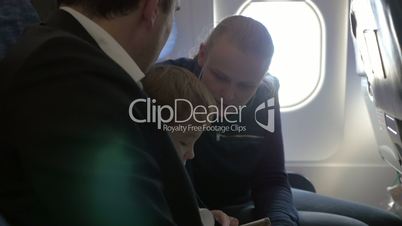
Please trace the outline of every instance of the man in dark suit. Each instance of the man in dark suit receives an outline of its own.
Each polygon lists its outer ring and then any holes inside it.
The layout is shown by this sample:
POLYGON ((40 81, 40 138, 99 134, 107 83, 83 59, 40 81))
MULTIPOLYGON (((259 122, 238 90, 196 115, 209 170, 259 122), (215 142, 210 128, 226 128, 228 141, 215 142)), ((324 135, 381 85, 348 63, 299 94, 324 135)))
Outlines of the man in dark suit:
POLYGON ((88 0, 61 0, 61 8, 45 23, 28 30, 0 64, 0 212, 12 226, 51 226, 81 226, 118 226, 183 225, 200 226, 201 222, 191 186, 183 168, 168 137, 152 124, 134 123, 129 116, 144 117, 145 111, 141 107, 129 108, 131 102, 143 97, 140 80, 149 67, 157 57, 169 34, 174 11, 178 7, 177 0, 118 0, 110 1, 88 0))

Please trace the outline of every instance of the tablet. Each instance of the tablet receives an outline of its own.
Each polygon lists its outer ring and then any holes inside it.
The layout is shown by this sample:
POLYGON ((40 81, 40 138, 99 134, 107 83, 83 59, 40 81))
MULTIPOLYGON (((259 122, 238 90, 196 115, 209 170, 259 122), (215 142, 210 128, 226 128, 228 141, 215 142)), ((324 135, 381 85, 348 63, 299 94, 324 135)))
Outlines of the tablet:
POLYGON ((265 218, 255 221, 240 225, 241 226, 271 226, 271 223, 269 218, 267 218, 269 217, 265 218))

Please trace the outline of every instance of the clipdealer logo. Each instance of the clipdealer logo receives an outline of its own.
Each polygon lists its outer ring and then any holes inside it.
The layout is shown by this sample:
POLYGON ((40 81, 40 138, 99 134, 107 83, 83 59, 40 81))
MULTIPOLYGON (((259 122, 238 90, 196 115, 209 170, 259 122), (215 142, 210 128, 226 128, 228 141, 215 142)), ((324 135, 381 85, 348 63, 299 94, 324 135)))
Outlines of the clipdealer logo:
POLYGON ((275 100, 276 99, 272 98, 262 103, 256 108, 254 116, 255 118, 256 123, 262 128, 272 133, 276 132, 275 131, 275 109, 274 111, 275 104, 275 100), (267 110, 268 114, 267 115, 267 124, 264 124, 257 119, 257 112, 264 111, 262 110, 267 110))
MULTIPOLYGON (((156 100, 149 98, 141 98, 132 101, 129 107, 129 115, 132 121, 139 123, 157 123, 157 128, 169 132, 182 131, 180 132, 193 131, 213 131, 223 133, 230 131, 237 132, 242 132, 246 131, 246 126, 239 125, 238 123, 242 123, 243 110, 247 107, 244 105, 238 105, 240 106, 230 105, 224 106, 222 97, 220 100, 218 105, 211 105, 207 107, 200 105, 195 106, 189 101, 185 99, 176 99, 173 106, 156 104, 156 100), (141 104, 145 104, 146 114, 145 118, 137 118, 133 113, 134 108, 141 104), (190 110, 188 114, 180 119, 178 119, 178 105, 186 104, 190 110), (230 123, 230 126, 224 126, 212 125, 215 123, 221 123, 223 122, 230 123), (185 126, 182 124, 188 124, 185 126)), ((274 116, 275 118, 274 107, 275 104, 274 97, 259 104, 254 113, 255 120, 258 126, 272 133, 275 131, 274 116), (257 113, 265 114, 264 110, 267 111, 268 123, 260 122, 257 117, 257 113)))

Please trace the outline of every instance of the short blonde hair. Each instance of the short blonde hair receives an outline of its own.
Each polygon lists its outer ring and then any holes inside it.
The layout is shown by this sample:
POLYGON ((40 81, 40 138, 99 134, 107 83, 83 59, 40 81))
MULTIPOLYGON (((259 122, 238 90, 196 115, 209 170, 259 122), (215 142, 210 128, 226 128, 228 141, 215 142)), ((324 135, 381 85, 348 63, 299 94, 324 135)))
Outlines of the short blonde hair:
POLYGON ((205 42, 207 50, 212 48, 216 40, 222 37, 224 37, 242 51, 248 53, 254 54, 267 60, 269 65, 271 61, 273 55, 274 49, 274 45, 270 34, 265 26, 261 23, 249 17, 238 15, 230 16, 221 21, 213 30, 205 42))
MULTIPOLYGON (((145 92, 152 98, 156 100, 157 104, 164 105, 174 106, 176 99, 186 99, 194 106, 202 105, 207 108, 212 105, 216 106, 216 102, 213 96, 204 84, 190 71, 184 68, 172 65, 157 64, 152 67, 142 81, 145 92)), ((189 114, 190 108, 185 104, 179 104, 177 110, 177 117, 181 119, 189 114)))

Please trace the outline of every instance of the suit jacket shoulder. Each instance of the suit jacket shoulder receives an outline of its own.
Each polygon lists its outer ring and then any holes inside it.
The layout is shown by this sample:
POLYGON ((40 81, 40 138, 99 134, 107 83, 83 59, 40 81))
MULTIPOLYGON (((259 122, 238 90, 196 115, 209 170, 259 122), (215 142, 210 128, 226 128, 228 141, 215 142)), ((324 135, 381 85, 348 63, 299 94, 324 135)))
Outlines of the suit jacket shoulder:
MULTIPOLYGON (((0 65, 0 70, 5 72, 0 81, 1 99, 0 117, 2 127, 0 145, 0 178, 5 178, 0 181, 0 210, 12 225, 120 225, 201 225, 195 202, 184 171, 170 142, 162 133, 158 135, 162 140, 160 144, 153 144, 153 130, 150 126, 137 124, 130 120, 128 111, 131 101, 145 97, 130 76, 102 52, 79 24, 63 12, 48 25, 37 26, 28 31, 0 65), (162 152, 166 161, 158 157, 162 152), (182 202, 181 196, 188 198, 182 202), (176 174, 175 179, 169 174, 176 174)), ((134 114, 142 114, 141 109, 134 109, 134 114)))

